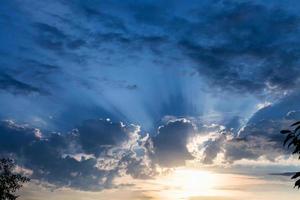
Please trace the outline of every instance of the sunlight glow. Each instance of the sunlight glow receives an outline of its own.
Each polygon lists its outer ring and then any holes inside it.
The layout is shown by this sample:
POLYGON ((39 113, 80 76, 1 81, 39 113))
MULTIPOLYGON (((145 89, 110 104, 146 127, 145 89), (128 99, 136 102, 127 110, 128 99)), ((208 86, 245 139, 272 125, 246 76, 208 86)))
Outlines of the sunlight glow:
POLYGON ((217 178, 213 173, 205 171, 193 169, 185 168, 178 168, 164 178, 163 177, 160 181, 162 185, 167 185, 168 187, 161 192, 161 199, 187 199, 193 196, 206 196, 215 195, 214 187, 218 184, 217 178))

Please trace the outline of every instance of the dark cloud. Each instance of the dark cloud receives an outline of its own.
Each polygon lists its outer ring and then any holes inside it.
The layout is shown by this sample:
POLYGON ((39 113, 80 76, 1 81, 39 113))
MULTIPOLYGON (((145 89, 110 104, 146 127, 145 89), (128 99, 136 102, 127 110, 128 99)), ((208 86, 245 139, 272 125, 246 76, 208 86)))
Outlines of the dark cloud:
MULTIPOLYGON (((298 49, 299 17, 286 9, 273 6, 267 6, 261 3, 222 1, 212 3, 208 1, 196 9, 189 8, 190 16, 185 16, 184 11, 176 14, 169 12, 171 8, 175 9, 176 5, 163 3, 159 6, 151 3, 124 3, 119 9, 124 11, 129 7, 132 11, 131 15, 136 22, 136 27, 132 29, 124 28, 133 25, 128 22, 129 18, 125 15, 124 20, 119 19, 122 14, 109 15, 103 12, 99 3, 82 3, 71 5, 76 10, 81 10, 82 14, 91 19, 98 19, 103 23, 112 27, 114 31, 101 32, 94 30, 92 35, 95 39, 94 46, 105 43, 121 44, 126 46, 150 48, 155 55, 161 55, 161 44, 167 44, 171 48, 175 46, 182 50, 182 53, 192 60, 199 75, 205 77, 212 85, 232 91, 247 92, 261 92, 265 89, 271 90, 275 88, 281 90, 294 88, 298 82, 298 78, 290 80, 290 74, 299 75, 298 62, 298 49), (138 25, 146 25, 155 26, 155 33, 141 34, 138 30, 138 25)), ((64 34, 59 34, 52 29, 53 34, 60 37, 64 34)), ((114 5, 104 4, 107 6, 113 10, 114 5)), ((132 52, 141 48, 131 48, 132 52)))
POLYGON ((244 159, 249 160, 256 160, 259 158, 263 158, 270 161, 275 161, 275 159, 282 155, 284 155, 284 150, 281 145, 279 149, 279 142, 272 141, 265 137, 255 136, 248 136, 250 137, 240 138, 235 138, 230 140, 226 142, 225 147, 225 162, 232 163, 236 161, 244 159))
MULTIPOLYGON (((118 16, 111 15, 107 13, 106 14, 102 8, 102 4, 95 5, 87 3, 83 3, 82 1, 79 1, 78 7, 75 8, 81 10, 84 16, 85 16, 90 20, 95 20, 104 25, 104 27, 109 28, 115 30, 119 30, 125 32, 127 31, 127 28, 122 19, 118 16)), ((70 6, 74 8, 74 3, 73 5, 70 6)), ((97 4, 97 2, 95 2, 93 3, 97 4)))
POLYGON ((300 98, 300 94, 299 91, 294 91, 293 93, 282 97, 278 101, 271 105, 265 107, 254 114, 249 121, 250 125, 252 123, 257 123, 262 120, 264 119, 277 120, 285 119, 292 120, 297 120, 298 118, 298 113, 300 109, 300 105, 298 99, 300 98))
POLYGON ((188 139, 194 135, 196 130, 194 126, 191 122, 184 120, 169 121, 166 125, 162 126, 158 129, 158 133, 153 139, 153 144, 155 152, 155 155, 160 165, 167 167, 172 167, 184 165, 185 161, 194 158, 188 151, 187 147, 188 139))
POLYGON ((1 152, 8 153, 21 153, 23 148, 27 146, 34 141, 38 140, 38 137, 34 134, 35 130, 29 127, 18 125, 11 121, 1 121, 0 126, 0 148, 1 152))
POLYGON ((213 138, 210 139, 205 142, 203 146, 204 150, 202 159, 200 160, 205 164, 213 164, 215 158, 217 157, 218 153, 222 152, 223 145, 226 140, 226 136, 224 133, 220 133, 219 137, 213 138))
POLYGON ((202 11, 198 11, 199 21, 194 23, 189 23, 187 26, 186 36, 179 40, 179 45, 185 54, 193 60, 200 75, 206 77, 208 81, 214 85, 222 88, 231 90, 255 92, 260 91, 271 86, 277 89, 287 89, 295 87, 298 82, 297 78, 291 80, 290 75, 299 76, 299 52, 298 47, 299 41, 297 36, 299 33, 299 17, 279 8, 271 8, 259 4, 239 2, 221 1, 222 3, 210 6, 210 12, 202 11))
POLYGON ((54 65, 46 63, 43 63, 37 60, 27 59, 26 60, 22 60, 25 65, 29 67, 36 68, 36 70, 40 69, 41 70, 46 70, 49 74, 49 72, 59 70, 59 66, 54 65))
POLYGON ((300 109, 298 100, 299 93, 297 92, 295 93, 284 97, 276 103, 261 109, 252 116, 249 120, 247 124, 239 133, 237 141, 232 140, 231 144, 236 143, 235 145, 228 145, 227 153, 229 160, 241 159, 242 157, 255 159, 262 156, 270 160, 274 160, 277 156, 289 154, 291 153, 288 150, 283 148, 284 136, 280 132, 281 130, 286 129, 294 122, 298 120, 296 112, 300 109), (243 157, 242 153, 249 154, 244 156, 243 157), (236 149, 243 149, 237 152, 236 149))
POLYGON ((201 155, 200 161, 205 164, 215 164, 216 159, 219 154, 223 155, 222 162, 224 163, 231 164, 237 161, 242 160, 258 160, 259 158, 267 160, 274 162, 278 157, 282 156, 286 156, 290 155, 290 152, 283 148, 284 137, 280 134, 280 130, 281 130, 288 126, 292 122, 283 119, 279 120, 270 120, 265 119, 257 123, 252 124, 248 124, 240 130, 238 135, 233 134, 231 131, 216 131, 214 135, 208 135, 206 140, 199 144, 199 151, 202 152, 201 155))
POLYGON ((59 50, 63 50, 64 46, 64 42, 65 42, 68 36, 61 30, 60 31, 57 27, 53 26, 43 23, 37 23, 33 26, 36 27, 38 34, 37 42, 41 47, 56 51, 59 50))
POLYGON ((81 39, 75 39, 77 40, 70 41, 67 45, 67 47, 70 49, 74 49, 72 50, 78 49, 82 46, 86 44, 86 41, 81 39))
POLYGON ((141 136, 138 127, 129 126, 119 123, 113 123, 106 120, 90 120, 85 122, 78 129, 66 134, 52 133, 42 134, 40 130, 31 128, 29 125, 19 125, 11 121, 3 121, 0 125, 0 155, 5 156, 9 155, 17 159, 18 163, 33 171, 31 178, 51 183, 58 187, 62 186, 87 190, 99 190, 107 188, 117 187, 112 182, 114 178, 123 174, 127 174, 137 178, 150 178, 156 173, 153 165, 149 157, 151 150, 147 144, 149 139, 141 136))
POLYGON ((283 148, 284 136, 280 132, 281 130, 286 129, 294 122, 298 120, 298 115, 296 114, 299 109, 299 105, 298 101, 299 93, 295 91, 295 93, 284 97, 276 103, 261 109, 253 115, 251 119, 249 119, 248 123, 239 133, 239 138, 232 140, 228 146, 227 153, 229 160, 234 160, 244 158, 250 158, 255 159, 261 156, 263 156, 269 160, 273 160, 277 157, 281 155, 289 155, 291 152, 283 148), (237 149, 241 149, 238 152, 237 149))
POLYGON ((52 36, 58 39, 63 39, 67 38, 66 34, 64 33, 56 27, 43 23, 37 23, 33 25, 40 31, 42 35, 48 36, 52 36))
POLYGON ((278 125, 282 126, 283 122, 281 121, 269 122, 271 121, 265 121, 261 123, 263 124, 247 125, 241 132, 241 136, 236 136, 228 131, 220 131, 216 130, 212 133, 199 133, 203 138, 200 143, 196 143, 197 145, 195 149, 193 149, 192 153, 201 163, 206 164, 232 164, 237 161, 244 160, 253 160, 264 159, 269 161, 274 162, 281 156, 288 156, 290 153, 283 148, 282 143, 284 139, 280 133, 280 129, 278 125))
POLYGON ((108 33, 97 33, 93 35, 94 39, 93 43, 95 44, 93 46, 97 47, 97 46, 109 43, 119 44, 128 45, 133 41, 125 35, 121 33, 117 33, 112 32, 108 33))
POLYGON ((278 102, 261 109, 254 114, 249 120, 247 124, 239 130, 238 135, 220 135, 217 137, 212 139, 208 139, 202 147, 205 150, 203 155, 211 164, 217 153, 224 153, 224 161, 230 163, 243 159, 254 160, 261 158, 271 161, 275 161, 277 157, 291 155, 291 152, 283 147, 283 142, 285 138, 280 132, 281 130, 286 129, 294 122, 298 120, 298 116, 297 113, 299 109, 298 97, 299 93, 297 92, 283 98, 278 102))
POLYGON ((107 171, 97 169, 96 164, 97 162, 95 158, 86 158, 82 157, 81 160, 78 160, 73 157, 69 156, 63 156, 66 152, 68 154, 72 139, 61 135, 53 134, 49 138, 35 142, 25 148, 22 156, 24 160, 24 165, 29 169, 33 170, 32 178, 51 183, 58 187, 64 186, 86 190, 93 190, 100 189, 104 187, 112 187, 106 182, 100 182, 100 179, 105 178, 109 172, 107 171))
POLYGON ((34 94, 40 94, 44 95, 48 94, 48 92, 44 90, 26 83, 18 80, 14 78, 14 77, 4 73, 1 73, 0 76, 0 88, 1 90, 9 92, 13 94, 21 94, 25 95, 34 94))
POLYGON ((171 12, 172 13, 171 9, 173 6, 173 4, 169 2, 140 2, 130 2, 128 7, 131 11, 132 9, 132 15, 138 24, 154 26, 158 26, 158 27, 166 25, 172 16, 171 12))
POLYGON ((134 90, 138 89, 138 86, 135 84, 131 85, 127 85, 126 88, 130 90, 134 90))
POLYGON ((290 177, 296 174, 298 172, 285 172, 281 173, 271 173, 268 175, 275 176, 285 176, 290 177))
POLYGON ((121 123, 116 123, 108 122, 104 120, 91 120, 87 121, 84 121, 82 125, 78 127, 79 136, 79 140, 84 151, 88 153, 93 153, 98 154, 98 152, 101 152, 103 148, 108 147, 119 145, 121 145, 124 141, 129 140, 129 136, 130 132, 131 131, 134 131, 134 127, 130 130, 130 127, 126 127, 121 123))
POLYGON ((72 50, 76 50, 86 45, 87 42, 82 38, 76 38, 69 34, 67 34, 62 30, 54 26, 48 24, 42 23, 36 23, 32 25, 37 29, 37 34, 36 41, 38 45, 46 49, 52 50, 55 51, 59 51, 60 53, 64 52, 68 49, 72 50))

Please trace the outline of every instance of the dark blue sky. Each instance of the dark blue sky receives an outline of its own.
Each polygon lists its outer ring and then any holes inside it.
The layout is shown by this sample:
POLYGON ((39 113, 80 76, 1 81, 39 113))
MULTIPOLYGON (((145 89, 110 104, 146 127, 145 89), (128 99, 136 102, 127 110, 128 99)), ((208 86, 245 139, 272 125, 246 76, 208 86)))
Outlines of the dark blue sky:
POLYGON ((42 0, 2 0, 0 7, 0 117, 2 121, 0 127, 0 153, 14 155, 26 167, 32 169, 34 178, 45 180, 60 186, 68 185, 75 188, 92 189, 101 189, 112 186, 112 180, 124 172, 136 178, 150 178, 156 175, 155 165, 166 167, 183 165, 186 160, 195 159, 204 164, 213 164, 219 153, 223 155, 225 163, 231 164, 238 160, 264 158, 271 161, 284 153, 280 145, 283 138, 277 135, 279 130, 300 117, 299 89, 300 61, 300 18, 299 14, 300 4, 296 1, 225 1, 218 0, 196 1, 142 1, 42 0), (191 139, 202 133, 212 137, 193 150, 186 148, 191 139), (59 171, 63 165, 73 176, 59 171), (85 159, 75 160, 76 155, 86 155, 85 159), (35 152, 42 152, 42 157, 37 156, 35 152), (44 155, 54 162, 48 163, 44 155), (220 134, 220 129, 230 136, 220 134), (105 181, 100 183, 93 176, 105 181), (211 131, 219 134, 210 135, 211 131))

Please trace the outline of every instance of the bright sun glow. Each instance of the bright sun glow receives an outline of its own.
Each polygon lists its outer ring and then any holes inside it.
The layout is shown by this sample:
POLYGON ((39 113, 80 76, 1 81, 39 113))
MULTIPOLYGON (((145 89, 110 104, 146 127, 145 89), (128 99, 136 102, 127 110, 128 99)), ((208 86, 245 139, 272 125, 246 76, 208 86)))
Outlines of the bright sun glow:
POLYGON ((178 168, 168 175, 160 180, 161 184, 168 186, 161 193, 162 199, 187 199, 193 196, 209 196, 213 194, 215 195, 214 188, 218 183, 218 179, 214 174, 210 172, 193 169, 183 168, 178 168))
POLYGON ((256 188, 254 187, 260 188, 266 184, 264 180, 244 175, 225 173, 219 173, 198 168, 181 167, 174 169, 166 174, 162 174, 154 179, 148 180, 135 180, 129 177, 124 177, 115 184, 125 184, 123 185, 132 184, 138 187, 135 189, 147 196, 151 197, 155 200, 200 200, 215 199, 213 200, 235 199, 235 197, 242 196, 246 198, 250 194, 242 190, 243 189, 256 188))

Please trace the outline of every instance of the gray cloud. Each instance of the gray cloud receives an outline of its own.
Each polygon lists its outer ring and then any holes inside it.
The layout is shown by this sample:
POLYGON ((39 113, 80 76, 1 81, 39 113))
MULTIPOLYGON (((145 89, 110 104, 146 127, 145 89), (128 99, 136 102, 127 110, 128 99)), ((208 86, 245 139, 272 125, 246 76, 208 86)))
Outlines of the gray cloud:
POLYGON ((46 49, 56 51, 62 53, 66 53, 68 49, 71 50, 75 50, 79 49, 84 46, 86 46, 87 42, 82 38, 77 38, 73 36, 72 36, 70 32, 66 33, 62 30, 54 26, 47 24, 38 22, 32 25, 37 29, 37 34, 36 41, 39 46, 46 49))
POLYGON ((14 94, 21 94, 25 95, 34 94, 39 94, 44 95, 48 94, 48 92, 40 88, 36 87, 24 82, 18 80, 14 78, 14 77, 4 73, 1 73, 0 76, 0 89, 11 93, 14 94))
POLYGON ((185 161, 194 158, 188 151, 186 146, 188 142, 188 139, 194 135, 196 130, 192 123, 183 119, 184 120, 177 120, 168 122, 166 125, 162 126, 158 129, 158 133, 153 139, 153 144, 156 158, 157 158, 160 165, 168 167, 172 167, 184 165, 185 161))
MULTIPOLYGON (((215 160, 219 154, 223 154, 221 162, 224 163, 231 164, 237 161, 245 159, 246 160, 256 160, 260 158, 268 160, 274 162, 278 157, 286 155, 286 156, 290 155, 290 152, 283 148, 283 143, 284 137, 280 134, 280 130, 289 125, 292 122, 284 119, 278 120, 272 120, 266 119, 259 122, 260 123, 248 124, 239 131, 239 135, 236 135, 229 130, 219 131, 215 130, 213 135, 207 135, 207 138, 203 142, 199 144, 199 148, 198 151, 201 152, 200 156, 201 157, 197 156, 199 160, 204 164, 216 164, 215 160)), ((197 155, 197 151, 193 153, 197 155)))
POLYGON ((205 142, 203 146, 204 150, 202 159, 200 160, 205 164, 213 164, 215 158, 217 157, 218 153, 222 152, 224 147, 225 146, 223 146, 226 140, 226 136, 225 134, 220 132, 220 133, 219 137, 211 139, 210 139, 206 141, 205 142))
POLYGON ((56 27, 43 23, 37 23, 33 25, 37 28, 37 30, 39 35, 37 39, 37 43, 42 47, 52 50, 63 50, 64 46, 64 42, 66 41, 67 37, 68 36, 56 27))
POLYGON ((204 147, 204 152, 203 156, 209 160, 208 164, 211 163, 218 153, 224 153, 224 161, 230 163, 243 159, 256 160, 261 157, 270 161, 273 161, 280 156, 287 156, 291 155, 291 152, 283 147, 283 142, 285 138, 280 132, 281 130, 286 129, 294 122, 298 120, 298 116, 299 104, 298 100, 299 93, 297 92, 283 98, 276 103, 261 109, 258 111, 251 117, 246 125, 240 129, 238 135, 234 136, 228 135, 221 135, 216 138, 207 140, 206 144, 204 147))
POLYGON ((19 125, 11 121, 2 121, 0 125, 0 155, 5 156, 12 156, 17 159, 18 163, 33 171, 32 178, 51 183, 58 187, 64 186, 86 190, 100 190, 106 188, 117 187, 112 183, 115 177, 127 174, 137 178, 149 178, 155 175, 155 167, 149 158, 152 150, 148 148, 148 141, 147 137, 142 137, 137 127, 124 125, 120 123, 114 123, 104 120, 90 120, 85 122, 78 129, 66 134, 54 133, 49 133, 43 134, 37 129, 32 128, 28 125, 19 125))
POLYGON ((300 72, 298 66, 299 62, 298 47, 299 41, 297 36, 299 33, 299 17, 283 9, 273 7, 271 8, 261 4, 225 1, 220 1, 221 3, 210 6, 210 12, 202 11, 196 11, 201 18, 196 23, 189 23, 187 33, 188 34, 179 41, 179 45, 185 54, 193 60, 200 75, 206 77, 209 82, 214 85, 222 88, 230 90, 254 92, 262 90, 270 85, 279 89, 287 89, 295 87, 298 82, 297 78, 290 80, 290 73, 297 77, 300 72))
POLYGON ((93 153, 97 154, 97 152, 101 152, 103 148, 112 146, 121 145, 124 141, 129 140, 129 137, 130 131, 134 131, 134 127, 131 127, 132 130, 130 130, 130 127, 126 127, 121 123, 116 123, 108 122, 104 120, 91 120, 87 121, 84 121, 82 125, 78 127, 79 139, 79 143, 80 141, 81 145, 85 152, 89 153, 93 153))

